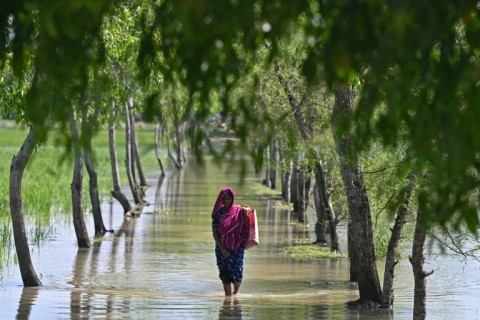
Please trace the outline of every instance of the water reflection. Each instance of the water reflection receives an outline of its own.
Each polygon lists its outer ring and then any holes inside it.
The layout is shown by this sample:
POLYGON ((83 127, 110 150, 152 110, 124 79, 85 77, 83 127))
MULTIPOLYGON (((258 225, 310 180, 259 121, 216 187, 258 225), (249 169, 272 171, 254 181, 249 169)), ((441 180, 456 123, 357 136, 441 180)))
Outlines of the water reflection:
POLYGON ((242 312, 240 303, 240 299, 237 297, 226 297, 219 311, 219 314, 218 319, 221 320, 229 320, 233 319, 237 320, 242 319, 242 312))
POLYGON ((16 315, 16 319, 30 319, 32 308, 35 304, 38 296, 40 288, 36 287, 30 288, 27 287, 22 289, 21 297, 20 297, 19 301, 16 315))
MULTIPOLYGON (((104 204, 105 219, 115 231, 94 239, 91 250, 75 249, 75 235, 70 224, 58 224, 55 232, 33 257, 36 268, 42 275, 43 288, 22 288, 18 268, 1 274, 0 302, 3 319, 107 318, 124 319, 139 318, 198 319, 393 319, 387 311, 347 310, 345 303, 358 298, 358 288, 348 282, 348 259, 334 259, 315 262, 296 261, 283 254, 282 249, 287 244, 313 240, 313 220, 308 220, 312 227, 304 228, 293 214, 277 204, 277 200, 260 198, 253 187, 257 179, 247 176, 247 183, 242 185, 236 178, 240 166, 230 165, 226 168, 207 162, 203 169, 189 165, 182 173, 170 174, 164 178, 152 177, 149 184, 158 186, 147 190, 146 197, 151 204, 140 217, 124 219, 121 207, 113 202, 104 204), (245 257, 245 275, 240 296, 225 299, 215 264, 210 213, 219 189, 225 185, 232 186, 237 192, 240 203, 248 203, 257 209, 260 237, 260 246, 247 251, 245 257)), ((461 266, 443 257, 441 261, 430 261, 433 267, 441 266, 428 280, 427 315, 429 319, 447 319, 455 316, 459 319, 474 319, 479 317, 478 306, 479 268, 471 265, 461 266)), ((394 319, 411 319, 413 283, 409 261, 401 261, 397 268, 394 319)), ((340 229, 340 237, 346 240, 345 231, 340 229)))

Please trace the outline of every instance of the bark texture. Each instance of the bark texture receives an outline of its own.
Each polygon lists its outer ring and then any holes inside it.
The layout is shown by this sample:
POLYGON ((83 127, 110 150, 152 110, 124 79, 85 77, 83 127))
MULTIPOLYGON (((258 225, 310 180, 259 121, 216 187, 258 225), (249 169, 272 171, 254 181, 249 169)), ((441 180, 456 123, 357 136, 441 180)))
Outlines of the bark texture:
POLYGON ((23 215, 22 182, 24 172, 30 158, 38 142, 35 130, 31 128, 20 149, 17 155, 12 158, 10 169, 9 193, 10 207, 15 246, 20 270, 24 286, 29 287, 41 286, 42 284, 33 266, 27 239, 23 215))
MULTIPOLYGON (((129 201, 126 196, 121 189, 120 178, 117 159, 116 148, 115 125, 115 111, 110 112, 109 129, 109 150, 112 175, 113 189, 110 194, 120 203, 123 209, 125 215, 132 215, 132 207, 129 201)), ((117 105, 113 104, 113 109, 116 110, 116 106, 117 105)))
POLYGON ((339 156, 341 173, 347 197, 349 216, 349 233, 351 249, 349 253, 351 261, 351 267, 355 269, 355 273, 358 282, 360 299, 352 305, 368 305, 371 307, 380 306, 382 295, 375 258, 374 241, 369 203, 362 173, 357 156, 350 147, 349 131, 347 127, 342 127, 348 120, 352 112, 353 101, 355 94, 352 87, 343 86, 336 88, 334 108, 332 116, 332 124, 337 152, 339 156), (339 130, 341 126, 343 130, 339 130))
POLYGON ((423 254, 426 235, 426 231, 422 225, 422 214, 420 210, 417 213, 416 225, 414 233, 414 238, 412 246, 412 254, 409 258, 413 271, 415 285, 414 288, 414 296, 413 319, 416 320, 422 320, 426 319, 426 297, 427 283, 426 278, 433 273, 433 271, 425 272, 423 268, 425 259, 423 254))
POLYGON ((75 111, 72 109, 70 113, 69 121, 73 147, 74 151, 74 168, 71 186, 72 198, 72 202, 73 222, 79 248, 90 248, 91 244, 86 227, 82 201, 83 170, 83 161, 82 152, 80 144, 79 134, 75 111))
MULTIPOLYGON (((328 186, 326 171, 318 153, 314 148, 311 142, 313 133, 313 126, 315 119, 312 108, 304 106, 308 95, 305 92, 298 102, 290 88, 290 87, 286 78, 280 73, 278 64, 276 62, 275 67, 275 71, 278 79, 282 86, 294 115, 300 134, 308 149, 308 156, 314 159, 315 163, 314 167, 315 181, 318 188, 319 203, 322 208, 320 210, 325 213, 328 220, 330 231, 331 251, 339 251, 339 245, 337 229, 337 221, 330 197, 330 192, 328 186), (302 112, 302 108, 305 108, 304 112, 302 112)), ((317 234, 317 239, 321 238, 322 234, 317 234)))
POLYGON ((97 119, 98 111, 93 115, 91 119, 88 118, 87 108, 85 106, 82 112, 82 131, 86 139, 83 148, 83 155, 85 164, 89 178, 89 192, 92 209, 93 218, 94 218, 95 235, 103 235, 108 231, 105 227, 102 216, 100 200, 98 189, 98 180, 97 175, 92 157, 92 152, 91 141, 93 133, 92 126, 93 122, 97 119))
POLYGON ((394 272, 397 262, 395 258, 403 227, 406 221, 406 218, 408 214, 408 209, 410 202, 416 179, 415 173, 411 172, 408 177, 407 185, 405 189, 403 202, 398 210, 393 228, 391 229, 392 235, 391 235, 387 251, 384 274, 383 288, 382 307, 392 309, 394 298, 393 286, 394 278, 394 272))
POLYGON ((135 170, 133 155, 132 150, 131 117, 129 116, 130 112, 130 109, 127 103, 126 105, 126 128, 125 126, 126 132, 126 162, 125 164, 127 176, 134 201, 136 205, 143 205, 143 199, 142 192, 134 176, 135 170))

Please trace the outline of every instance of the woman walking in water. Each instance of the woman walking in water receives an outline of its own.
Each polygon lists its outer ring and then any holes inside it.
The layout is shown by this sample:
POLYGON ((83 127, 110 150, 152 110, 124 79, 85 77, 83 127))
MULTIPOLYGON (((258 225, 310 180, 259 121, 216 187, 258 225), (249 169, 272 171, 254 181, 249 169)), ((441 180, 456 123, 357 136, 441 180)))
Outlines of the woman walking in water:
POLYGON ((223 284, 224 290, 226 296, 238 294, 243 277, 244 242, 247 240, 249 233, 249 223, 248 210, 239 205, 235 204, 235 195, 233 189, 229 187, 221 189, 212 212, 212 230, 216 245, 215 250, 217 264, 219 271, 219 277, 223 284))

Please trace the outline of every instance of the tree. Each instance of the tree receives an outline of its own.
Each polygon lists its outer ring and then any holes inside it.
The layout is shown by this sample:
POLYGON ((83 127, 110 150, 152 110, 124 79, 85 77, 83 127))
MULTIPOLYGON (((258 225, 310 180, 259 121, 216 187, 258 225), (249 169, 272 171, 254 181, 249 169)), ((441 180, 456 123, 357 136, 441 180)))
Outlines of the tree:
POLYGON ((10 205, 15 244, 19 265, 24 286, 40 286, 41 282, 37 275, 32 263, 26 234, 22 208, 22 179, 25 168, 38 142, 34 129, 31 129, 25 140, 19 152, 12 160, 11 166, 9 190, 10 194, 10 205))

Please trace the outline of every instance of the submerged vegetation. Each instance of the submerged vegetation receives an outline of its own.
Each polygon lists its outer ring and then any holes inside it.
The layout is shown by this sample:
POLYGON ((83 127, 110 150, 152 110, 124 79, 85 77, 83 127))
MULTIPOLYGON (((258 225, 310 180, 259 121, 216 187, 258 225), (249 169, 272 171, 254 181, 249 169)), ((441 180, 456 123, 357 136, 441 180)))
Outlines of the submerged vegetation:
POLYGON ((345 254, 335 252, 331 252, 329 248, 313 244, 309 244, 307 245, 301 245, 289 246, 284 248, 284 253, 296 259, 303 260, 316 260, 334 258, 346 258, 345 254))

